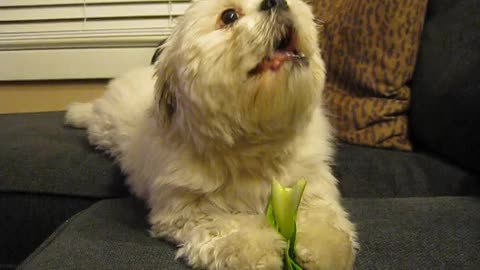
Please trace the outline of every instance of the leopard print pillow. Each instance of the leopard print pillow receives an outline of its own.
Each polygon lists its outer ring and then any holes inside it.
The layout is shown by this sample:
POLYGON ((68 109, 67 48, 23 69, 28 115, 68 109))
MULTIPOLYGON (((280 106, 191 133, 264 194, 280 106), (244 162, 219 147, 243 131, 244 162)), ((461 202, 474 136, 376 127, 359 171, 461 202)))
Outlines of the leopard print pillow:
POLYGON ((333 124, 337 130, 337 135, 341 140, 351 143, 405 150, 411 150, 412 146, 408 139, 407 111, 409 107, 410 89, 407 84, 412 78, 426 10, 427 0, 372 0, 368 1, 348 0, 315 0, 311 3, 321 26, 320 37, 323 56, 327 65, 327 83, 324 95, 327 107, 330 111, 333 124))

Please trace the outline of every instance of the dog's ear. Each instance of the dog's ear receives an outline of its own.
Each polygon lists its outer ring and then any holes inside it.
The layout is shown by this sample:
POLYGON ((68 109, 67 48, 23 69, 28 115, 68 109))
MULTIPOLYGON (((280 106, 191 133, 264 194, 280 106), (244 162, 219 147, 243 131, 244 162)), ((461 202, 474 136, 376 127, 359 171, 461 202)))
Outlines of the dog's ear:
POLYGON ((155 64, 156 72, 156 78, 157 78, 155 86, 156 91, 155 96, 155 105, 156 117, 159 123, 167 126, 171 123, 176 111, 176 98, 175 94, 174 83, 171 83, 173 78, 171 69, 172 65, 171 63, 172 59, 170 56, 171 54, 171 46, 169 46, 169 39, 162 40, 152 59, 152 63, 155 64))
POLYGON ((157 109, 159 113, 158 118, 159 116, 164 125, 169 125, 171 122, 176 110, 176 98, 173 89, 171 89, 171 85, 168 81, 164 81, 162 85, 158 88, 157 97, 157 109))
POLYGON ((152 65, 156 63, 160 55, 163 50, 162 44, 163 45, 165 43, 166 39, 162 40, 158 45, 157 48, 154 53, 154 54, 151 59, 151 63, 152 65))

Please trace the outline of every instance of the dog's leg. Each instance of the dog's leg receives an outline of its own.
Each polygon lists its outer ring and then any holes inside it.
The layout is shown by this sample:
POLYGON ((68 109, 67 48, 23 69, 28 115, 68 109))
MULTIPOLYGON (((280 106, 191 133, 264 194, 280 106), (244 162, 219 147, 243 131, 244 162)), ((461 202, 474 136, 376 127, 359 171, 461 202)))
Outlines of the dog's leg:
POLYGON ((201 214, 189 211, 189 216, 185 217, 186 210, 182 209, 183 218, 178 216, 172 219, 172 215, 161 222, 153 223, 152 230, 153 236, 166 238, 179 244, 180 247, 176 257, 185 259, 193 268, 213 270, 251 270, 255 269, 276 270, 282 269, 283 261, 283 254, 286 244, 282 237, 268 224, 264 215, 235 215, 231 214, 211 215, 201 214))
POLYGON ((149 115, 148 110, 152 106, 154 98, 154 88, 153 67, 149 66, 132 70, 110 81, 107 86, 106 90, 102 96, 87 103, 74 103, 68 106, 64 124, 79 128, 87 128, 89 142, 97 148, 108 152, 117 158, 126 151, 133 137, 141 127, 140 126, 149 115))
POLYGON ((297 222, 296 254, 299 262, 305 269, 312 270, 347 270, 352 269, 357 246, 354 226, 349 221, 345 212, 337 202, 317 200, 313 205, 305 206, 299 211, 297 222))
POLYGON ((67 112, 65 116, 65 124, 73 127, 80 128, 87 128, 88 124, 91 120, 93 116, 93 104, 91 103, 74 103, 70 105, 69 105, 67 109, 67 112))
POLYGON ((106 151, 114 154, 116 149, 115 138, 118 129, 122 127, 121 125, 114 126, 112 119, 114 119, 109 111, 105 110, 108 106, 101 107, 97 104, 102 103, 108 103, 109 100, 104 97, 101 98, 88 103, 74 103, 68 106, 65 118, 65 124, 74 127, 87 129, 88 138, 90 143, 98 148, 106 151))

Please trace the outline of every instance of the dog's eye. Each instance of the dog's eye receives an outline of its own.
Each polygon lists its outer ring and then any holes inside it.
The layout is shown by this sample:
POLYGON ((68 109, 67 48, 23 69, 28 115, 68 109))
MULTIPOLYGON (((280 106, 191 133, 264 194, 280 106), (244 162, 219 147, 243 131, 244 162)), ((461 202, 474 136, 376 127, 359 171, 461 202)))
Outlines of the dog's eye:
POLYGON ((222 22, 226 25, 229 25, 233 23, 237 20, 238 20, 238 16, 237 12, 233 9, 227 9, 229 10, 226 10, 222 13, 221 18, 222 22))

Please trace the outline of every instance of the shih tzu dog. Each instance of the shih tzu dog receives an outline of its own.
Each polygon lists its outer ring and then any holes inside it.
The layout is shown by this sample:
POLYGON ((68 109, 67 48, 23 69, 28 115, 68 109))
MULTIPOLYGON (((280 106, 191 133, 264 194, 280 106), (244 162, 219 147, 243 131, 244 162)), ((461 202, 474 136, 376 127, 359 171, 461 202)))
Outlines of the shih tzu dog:
POLYGON ((286 241, 267 222, 265 215, 273 177, 287 187, 303 177, 308 182, 297 217, 296 259, 306 269, 351 269, 358 246, 354 227, 341 205, 337 182, 330 167, 332 160, 331 130, 321 106, 321 95, 325 79, 325 69, 318 46, 316 25, 310 7, 301 0, 201 0, 193 3, 163 46, 155 66, 137 69, 111 81, 104 96, 89 103, 71 104, 66 115, 66 124, 87 129, 90 143, 111 154, 128 176, 127 182, 133 193, 147 202, 152 235, 166 239, 178 245, 178 257, 183 258, 195 269, 282 269, 286 241))

